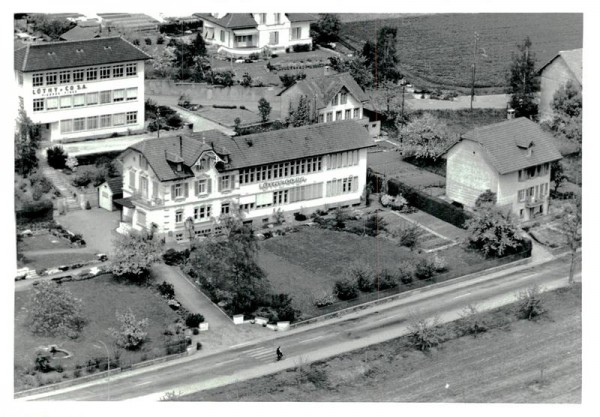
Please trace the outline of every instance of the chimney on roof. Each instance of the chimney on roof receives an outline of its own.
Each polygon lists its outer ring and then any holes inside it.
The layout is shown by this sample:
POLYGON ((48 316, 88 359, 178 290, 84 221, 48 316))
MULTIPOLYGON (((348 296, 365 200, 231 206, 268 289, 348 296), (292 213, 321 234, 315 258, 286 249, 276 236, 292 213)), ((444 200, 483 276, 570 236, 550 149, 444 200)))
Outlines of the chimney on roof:
POLYGON ((180 155, 183 159, 183 150, 182 137, 183 136, 179 135, 180 154, 180 155))

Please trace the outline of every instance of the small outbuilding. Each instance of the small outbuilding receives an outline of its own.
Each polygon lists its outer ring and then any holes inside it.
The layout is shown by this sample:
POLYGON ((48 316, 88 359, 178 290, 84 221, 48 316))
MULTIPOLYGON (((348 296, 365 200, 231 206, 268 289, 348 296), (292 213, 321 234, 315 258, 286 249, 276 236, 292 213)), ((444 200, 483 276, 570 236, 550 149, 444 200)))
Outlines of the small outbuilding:
POLYGON ((117 209, 114 204, 114 200, 122 198, 123 194, 122 187, 122 177, 117 177, 108 180, 102 184, 98 188, 98 196, 99 206, 109 211, 113 211, 117 209))

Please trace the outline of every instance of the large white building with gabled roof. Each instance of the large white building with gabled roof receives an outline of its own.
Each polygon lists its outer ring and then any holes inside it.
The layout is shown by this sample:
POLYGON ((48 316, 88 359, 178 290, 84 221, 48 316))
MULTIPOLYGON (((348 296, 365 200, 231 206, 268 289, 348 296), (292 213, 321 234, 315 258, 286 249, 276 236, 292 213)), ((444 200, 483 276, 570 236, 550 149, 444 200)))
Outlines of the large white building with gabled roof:
POLYGON ((105 37, 86 40, 30 44, 14 52, 14 68, 19 102, 33 122, 42 125, 42 138, 47 141, 76 140, 98 137, 108 137, 115 134, 144 130, 144 62, 151 57, 121 37, 105 37))
POLYGON ((275 211, 309 213, 319 208, 331 208, 359 204, 366 185, 367 149, 375 144, 364 128, 353 121, 340 121, 233 137, 214 131, 199 132, 191 136, 173 136, 147 140, 133 145, 123 152, 119 158, 123 164, 123 198, 114 202, 123 208, 120 230, 149 230, 155 223, 157 232, 168 241, 183 241, 189 238, 186 222, 192 222, 194 234, 198 236, 209 234, 218 229, 220 215, 239 213, 245 221, 259 227, 265 222, 270 221, 275 211))

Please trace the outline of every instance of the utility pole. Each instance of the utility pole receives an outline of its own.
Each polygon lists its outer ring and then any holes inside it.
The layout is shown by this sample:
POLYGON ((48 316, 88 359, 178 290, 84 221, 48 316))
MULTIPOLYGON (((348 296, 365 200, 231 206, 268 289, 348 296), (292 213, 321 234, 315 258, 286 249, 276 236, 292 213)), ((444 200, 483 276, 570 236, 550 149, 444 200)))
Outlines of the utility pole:
POLYGON ((475 41, 474 46, 473 58, 472 67, 472 85, 471 92, 470 109, 472 112, 473 108, 473 104, 475 93, 475 83, 476 63, 477 55, 478 47, 477 49, 478 39, 479 34, 476 31, 474 34, 475 41))
POLYGON ((401 118, 401 124, 404 125, 404 113, 405 95, 405 91, 406 83, 404 80, 402 83, 402 91, 401 118))

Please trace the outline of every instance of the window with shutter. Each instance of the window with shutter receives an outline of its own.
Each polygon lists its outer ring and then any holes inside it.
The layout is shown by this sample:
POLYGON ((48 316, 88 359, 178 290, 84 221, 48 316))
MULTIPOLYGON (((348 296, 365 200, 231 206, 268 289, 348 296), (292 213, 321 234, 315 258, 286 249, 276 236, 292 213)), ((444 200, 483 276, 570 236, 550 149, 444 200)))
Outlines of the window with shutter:
POLYGON ((186 183, 184 185, 184 196, 186 199, 189 195, 189 185, 190 184, 186 183))
POLYGON ((209 195, 212 191, 212 179, 210 178, 208 179, 207 180, 207 192, 209 195))

